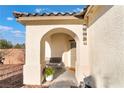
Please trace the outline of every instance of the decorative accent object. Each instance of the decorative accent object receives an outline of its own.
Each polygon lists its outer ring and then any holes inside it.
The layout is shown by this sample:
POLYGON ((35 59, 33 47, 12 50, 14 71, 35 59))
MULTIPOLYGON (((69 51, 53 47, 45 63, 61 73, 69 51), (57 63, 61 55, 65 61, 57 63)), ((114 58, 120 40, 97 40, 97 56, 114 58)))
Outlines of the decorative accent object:
POLYGON ((46 81, 52 81, 53 80, 53 76, 55 72, 55 71, 52 67, 49 67, 45 68, 45 75, 46 81))
POLYGON ((83 26, 83 44, 86 45, 87 45, 87 27, 85 23, 83 26))

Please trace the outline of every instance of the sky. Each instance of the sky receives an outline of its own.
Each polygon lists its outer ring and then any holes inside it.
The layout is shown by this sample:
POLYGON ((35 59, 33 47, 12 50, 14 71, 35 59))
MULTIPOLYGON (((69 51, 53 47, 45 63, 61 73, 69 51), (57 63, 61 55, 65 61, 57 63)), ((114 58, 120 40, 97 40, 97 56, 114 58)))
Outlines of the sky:
POLYGON ((80 13, 78 12, 83 11, 83 8, 87 6, 79 5, 0 5, 0 39, 5 39, 12 42, 14 44, 21 43, 19 44, 25 43, 25 26, 17 22, 13 15, 13 11, 23 12, 34 13, 44 13, 59 12, 75 12, 80 13))

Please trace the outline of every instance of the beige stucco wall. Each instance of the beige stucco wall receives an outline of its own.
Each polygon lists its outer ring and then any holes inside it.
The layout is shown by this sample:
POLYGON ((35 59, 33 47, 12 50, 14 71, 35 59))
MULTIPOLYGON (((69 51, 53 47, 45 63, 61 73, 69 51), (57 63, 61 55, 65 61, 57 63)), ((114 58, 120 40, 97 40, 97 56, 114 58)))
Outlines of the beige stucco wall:
POLYGON ((64 34, 58 33, 59 34, 55 34, 51 36, 52 42, 52 47, 51 45, 52 50, 50 51, 52 51, 52 55, 50 56, 55 57, 63 57, 63 61, 66 65, 65 61, 66 62, 69 60, 65 60, 69 58, 65 56, 67 55, 68 56, 68 54, 67 54, 69 49, 69 45, 68 36, 64 34), (64 56, 64 54, 65 54, 65 55, 64 56))
MULTIPOLYGON (((96 87, 124 87, 124 6, 101 6, 96 13, 97 13, 94 18, 96 18, 94 22, 90 25, 87 31, 88 31, 88 43, 90 58, 91 68, 92 74, 95 79, 96 85, 96 87)), ((91 13, 90 16, 93 16, 91 13)))
POLYGON ((24 84, 40 85, 41 83, 41 76, 42 76, 41 72, 42 64, 41 65, 42 60, 45 60, 40 56, 46 51, 40 48, 42 47, 40 46, 45 47, 44 44, 41 43, 42 38, 48 34, 50 35, 54 33, 64 33, 69 35, 74 38, 77 44, 77 48, 76 52, 77 58, 76 56, 77 60, 75 66, 76 66, 75 69, 76 70, 75 75, 77 79, 77 80, 79 83, 81 79, 82 81, 83 74, 88 72, 85 72, 86 67, 89 65, 88 61, 88 57, 87 46, 82 44, 84 43, 83 42, 82 37, 83 39, 82 30, 82 24, 80 25, 61 25, 57 24, 59 25, 34 25, 26 26, 26 62, 24 66, 24 84))

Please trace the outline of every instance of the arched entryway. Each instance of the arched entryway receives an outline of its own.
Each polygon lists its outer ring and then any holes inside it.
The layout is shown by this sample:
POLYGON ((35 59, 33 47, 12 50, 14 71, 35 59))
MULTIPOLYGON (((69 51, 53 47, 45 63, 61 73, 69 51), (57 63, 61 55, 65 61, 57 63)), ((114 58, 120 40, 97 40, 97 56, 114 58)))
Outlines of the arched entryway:
POLYGON ((44 35, 41 39, 40 46, 40 56, 41 66, 42 70, 41 68, 42 72, 43 70, 46 66, 47 65, 51 62, 51 59, 60 59, 65 68, 70 70, 74 72, 74 74, 76 74, 77 64, 76 64, 79 57, 79 52, 77 48, 78 46, 79 48, 78 44, 79 40, 76 34, 72 31, 68 29, 64 28, 56 28, 51 30, 50 30, 45 34, 44 35))
MULTIPOLYGON (((45 15, 41 16, 32 14, 33 15, 28 15, 28 16, 23 13, 14 13, 14 14, 19 22, 26 25, 26 50, 25 63, 23 71, 23 83, 27 85, 41 85, 42 70, 45 65, 44 63, 45 59, 50 59, 48 58, 53 57, 57 55, 58 55, 63 58, 62 59, 66 61, 67 53, 68 55, 67 51, 71 49, 64 49, 58 52, 58 51, 54 52, 52 52, 56 54, 51 54, 52 50, 51 52, 46 49, 53 49, 51 50, 58 49, 59 49, 59 47, 55 48, 52 48, 49 44, 51 43, 47 42, 46 45, 47 46, 49 47, 45 49, 47 50, 42 49, 45 47, 42 43, 43 38, 45 38, 53 35, 53 38, 56 38, 57 34, 63 34, 65 38, 66 37, 70 37, 72 38, 67 40, 71 42, 72 42, 72 46, 76 41, 76 61, 74 66, 75 68, 75 75, 78 82, 79 84, 82 79, 84 73, 85 75, 88 66, 89 66, 88 47, 86 44, 85 46, 83 42, 82 23, 85 21, 82 19, 80 19, 74 16, 74 14, 68 15, 68 13, 65 13, 65 15, 61 14, 54 16, 56 15, 51 15, 47 16, 45 15), (45 51, 47 52, 47 56, 46 57, 45 51), (64 56, 65 54, 65 57, 62 56, 64 56), (74 40, 75 42, 73 42, 74 40), (60 52, 60 55, 59 54, 60 52), (54 56, 51 56, 52 55, 54 56)), ((71 58, 75 58, 73 57, 70 58, 70 60, 75 60, 71 58)), ((69 65, 69 62, 67 62, 67 65, 69 65)), ((68 44, 66 43, 64 46, 65 46, 68 44)), ((61 41, 63 42, 67 41, 65 40, 66 41, 61 41)), ((75 55, 74 51, 72 54, 74 53, 75 55)), ((63 40, 62 38, 61 40, 63 40)), ((70 64, 71 66, 71 63, 70 64)))

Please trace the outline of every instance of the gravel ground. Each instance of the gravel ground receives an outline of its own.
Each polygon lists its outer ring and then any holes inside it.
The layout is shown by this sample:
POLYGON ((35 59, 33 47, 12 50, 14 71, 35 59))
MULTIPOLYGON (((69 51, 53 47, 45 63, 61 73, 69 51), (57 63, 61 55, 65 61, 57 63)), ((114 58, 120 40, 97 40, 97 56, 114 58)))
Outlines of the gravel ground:
POLYGON ((0 80, 0 88, 19 88, 23 86, 23 77, 22 73, 20 74, 18 74, 3 80, 0 80))
POLYGON ((0 65, 0 88, 18 88, 23 86, 23 70, 22 65, 0 65))

